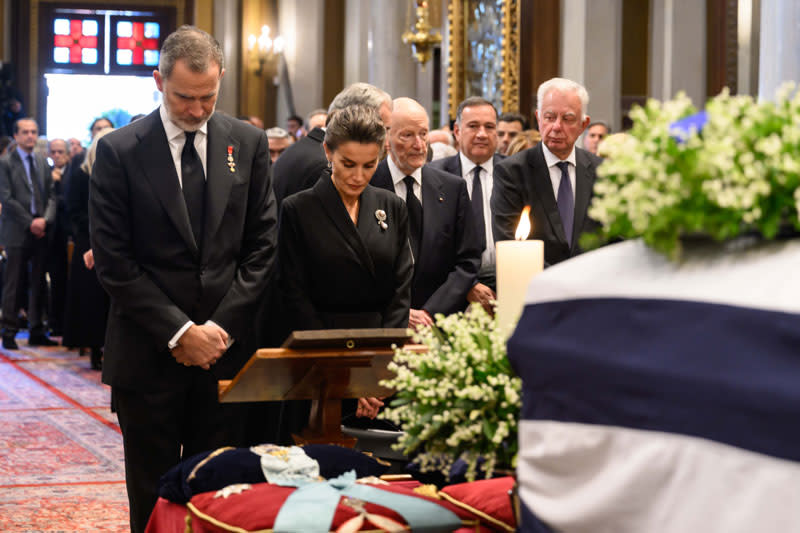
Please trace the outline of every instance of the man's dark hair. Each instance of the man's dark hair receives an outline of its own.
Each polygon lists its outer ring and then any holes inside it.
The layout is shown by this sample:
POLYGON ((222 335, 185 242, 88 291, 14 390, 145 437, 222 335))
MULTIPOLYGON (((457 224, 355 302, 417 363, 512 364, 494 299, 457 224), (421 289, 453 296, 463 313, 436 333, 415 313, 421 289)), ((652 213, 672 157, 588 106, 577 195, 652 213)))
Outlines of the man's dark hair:
POLYGON ((522 129, 525 130, 529 128, 528 123, 524 116, 518 113, 514 113, 508 112, 509 113, 504 113, 498 118, 498 122, 512 122, 517 121, 522 125, 522 129))
POLYGON ((212 62, 217 64, 221 73, 224 67, 224 60, 221 46, 215 38, 206 32, 196 27, 188 25, 183 25, 166 38, 161 48, 158 70, 164 79, 169 79, 175 64, 178 60, 184 60, 191 71, 197 73, 206 72, 212 62))
POLYGON ((478 96, 471 96, 462 101, 458 106, 456 115, 455 124, 461 124, 461 118, 463 110, 468 107, 483 106, 485 105, 490 107, 494 110, 496 118, 498 114, 497 111, 492 102, 482 97, 478 96))
POLYGON ((608 123, 604 121, 599 120, 591 122, 587 127, 586 130, 588 133, 588 130, 594 126, 600 125, 605 127, 607 131, 608 135, 612 133, 611 129, 608 123))
POLYGON ((287 122, 291 120, 296 122, 302 127, 304 123, 303 118, 295 114, 291 115, 287 118, 287 122))
POLYGON ((32 117, 23 117, 16 120, 13 125, 13 134, 16 135, 19 131, 19 123, 23 121, 31 121, 37 124, 37 131, 38 129, 38 123, 36 123, 36 120, 32 117))

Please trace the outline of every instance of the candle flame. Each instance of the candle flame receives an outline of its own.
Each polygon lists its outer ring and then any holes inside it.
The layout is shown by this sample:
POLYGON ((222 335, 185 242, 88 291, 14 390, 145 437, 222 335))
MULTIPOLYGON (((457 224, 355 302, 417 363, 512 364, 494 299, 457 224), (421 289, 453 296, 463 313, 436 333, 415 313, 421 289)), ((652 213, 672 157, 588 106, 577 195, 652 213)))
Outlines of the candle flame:
POLYGON ((520 220, 517 227, 515 234, 515 239, 519 241, 527 239, 531 231, 531 225, 529 216, 530 210, 530 206, 526 205, 521 213, 520 220))

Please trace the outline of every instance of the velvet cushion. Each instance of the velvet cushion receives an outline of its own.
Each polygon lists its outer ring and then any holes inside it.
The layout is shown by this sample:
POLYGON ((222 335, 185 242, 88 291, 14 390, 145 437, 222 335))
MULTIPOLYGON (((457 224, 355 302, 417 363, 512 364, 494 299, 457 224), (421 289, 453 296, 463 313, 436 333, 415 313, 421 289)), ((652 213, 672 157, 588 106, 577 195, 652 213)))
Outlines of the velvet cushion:
POLYGON ((509 476, 452 485, 442 488, 439 494, 448 501, 467 511, 484 525, 497 531, 515 531, 516 523, 509 493, 514 485, 514 479, 509 476))
MULTIPOLYGON (((291 487, 283 487, 266 483, 261 483, 239 493, 231 494, 226 497, 215 497, 216 492, 208 492, 196 495, 189 502, 188 507, 194 518, 202 522, 204 531, 224 532, 237 531, 260 531, 272 528, 276 517, 287 498, 296 489, 291 487)), ((425 499, 435 502, 453 512, 474 532, 478 522, 471 514, 446 501, 422 496, 408 488, 381 485, 375 487, 380 489, 425 499)), ((343 504, 341 499, 335 513, 331 529, 336 529, 350 519, 360 514, 351 507, 343 504)), ((367 512, 385 517, 405 526, 405 521, 397 512, 376 504, 364 503, 364 507, 367 512)), ((380 529, 366 520, 360 529, 374 531, 380 529)), ((309 513, 315 513, 314 509, 308 509, 309 513)))
MULTIPOLYGON (((176 465, 161 477, 159 485, 159 496, 176 503, 186 503, 196 494, 209 491, 215 491, 232 484, 247 483, 253 484, 267 481, 261 468, 260 457, 248 448, 222 448, 211 452, 204 452, 191 457, 176 465), (193 471, 195 476, 189 479, 193 471)), ((302 448, 307 455, 319 463, 321 476, 327 479, 333 478, 354 469, 358 478, 383 475, 390 466, 362 453, 351 449, 333 445, 308 445, 302 448)))

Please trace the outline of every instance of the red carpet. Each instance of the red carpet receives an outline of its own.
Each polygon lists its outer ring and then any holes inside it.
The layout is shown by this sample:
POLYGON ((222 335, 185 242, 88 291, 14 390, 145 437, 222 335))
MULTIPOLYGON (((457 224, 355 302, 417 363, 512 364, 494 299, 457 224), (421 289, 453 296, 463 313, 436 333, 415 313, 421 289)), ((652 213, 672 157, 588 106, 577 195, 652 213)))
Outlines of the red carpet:
POLYGON ((128 532, 128 508, 124 480, 122 441, 115 415, 109 411, 110 389, 100 383, 100 373, 89 369, 89 358, 62 348, 30 348, 20 334, 18 351, 0 350, 0 532, 56 531, 65 532, 106 531, 111 532, 128 532))

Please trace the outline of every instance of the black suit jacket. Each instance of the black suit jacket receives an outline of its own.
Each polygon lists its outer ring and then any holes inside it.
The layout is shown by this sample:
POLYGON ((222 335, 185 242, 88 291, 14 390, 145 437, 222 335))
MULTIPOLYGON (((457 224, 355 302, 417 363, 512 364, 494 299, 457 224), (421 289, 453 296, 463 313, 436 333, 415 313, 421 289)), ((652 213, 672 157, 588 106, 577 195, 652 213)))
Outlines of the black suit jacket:
POLYGON ((291 316, 291 329, 320 329, 386 327, 397 328, 408 326, 411 282, 413 271, 408 236, 407 212, 403 201, 393 194, 368 185, 361 195, 357 225, 353 223, 332 181, 328 178, 319 180, 312 188, 287 198, 282 207, 279 239, 281 283, 287 310, 291 316), (385 211, 387 229, 382 229, 378 224, 376 210, 385 211))
POLYGON ((283 199, 295 193, 312 187, 318 180, 321 174, 327 167, 327 161, 322 144, 325 133, 322 128, 315 128, 304 137, 295 143, 289 146, 276 162, 273 168, 273 186, 279 209, 283 199))
POLYGON ((165 389, 201 370, 176 363, 168 348, 168 342, 189 319, 200 325, 210 319, 226 330, 236 341, 211 370, 218 379, 232 377, 251 354, 245 340, 250 332, 253 308, 265 286, 275 252, 276 228, 275 202, 270 188, 268 143, 264 131, 218 113, 208 121, 206 206, 202 254, 195 241, 159 110, 100 139, 90 185, 90 231, 98 277, 111 298, 102 380, 109 385, 137 389, 165 389), (231 148, 235 167, 232 172, 228 165, 227 156, 231 148))
POLYGON ((495 241, 512 240, 524 205, 531 205, 531 221, 533 229, 529 239, 539 239, 544 241, 545 265, 552 265, 581 253, 578 241, 582 233, 595 231, 600 225, 586 215, 592 197, 597 167, 602 160, 587 151, 576 148, 576 181, 574 221, 571 247, 567 242, 541 143, 532 148, 525 150, 507 158, 495 168, 492 199, 493 227, 495 241))
MULTIPOLYGON (((31 199, 33 192, 29 184, 24 164, 17 151, 14 150, 0 158, 0 203, 2 207, 2 223, 0 223, 0 243, 7 247, 22 246, 30 230, 30 226, 34 217, 30 210, 31 199)), ((34 164, 36 168, 36 178, 41 186, 43 213, 37 213, 45 218, 49 231, 56 220, 57 200, 54 193, 51 170, 45 158, 34 153, 34 164)))
MULTIPOLYGON (((474 221, 465 181, 461 178, 426 165, 422 169, 422 179, 423 233, 420 245, 420 257, 415 259, 411 301, 411 308, 425 310, 432 316, 436 313, 450 314, 465 309, 467 304, 466 295, 475 283, 480 263, 482 249, 474 221)), ((386 189, 396 195, 388 164, 385 159, 379 165, 371 181, 373 185, 386 189)))

